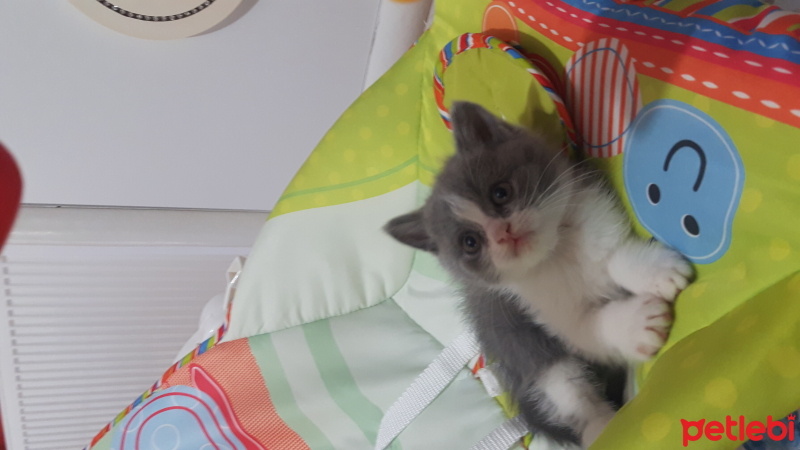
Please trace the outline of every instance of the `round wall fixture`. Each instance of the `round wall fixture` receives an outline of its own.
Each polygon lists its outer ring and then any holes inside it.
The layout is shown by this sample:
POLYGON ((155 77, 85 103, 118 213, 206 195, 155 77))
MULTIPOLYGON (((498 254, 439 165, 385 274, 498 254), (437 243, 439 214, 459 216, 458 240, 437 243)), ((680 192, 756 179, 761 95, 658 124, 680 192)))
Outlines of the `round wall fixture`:
POLYGON ((97 22, 116 31, 135 37, 160 40, 184 38, 202 33, 214 27, 231 15, 243 1, 241 0, 70 0, 71 3, 88 16, 97 22))

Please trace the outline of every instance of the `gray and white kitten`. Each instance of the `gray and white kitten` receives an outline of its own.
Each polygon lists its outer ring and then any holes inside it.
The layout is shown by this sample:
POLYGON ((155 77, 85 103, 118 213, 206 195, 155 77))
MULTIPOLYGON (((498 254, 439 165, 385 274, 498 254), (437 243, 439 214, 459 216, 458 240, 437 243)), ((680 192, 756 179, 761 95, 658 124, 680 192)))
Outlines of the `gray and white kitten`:
POLYGON ((563 152, 524 128, 508 124, 474 103, 456 102, 450 111, 457 152, 444 166, 426 203, 418 210, 391 220, 385 228, 398 241, 436 254, 440 262, 462 287, 465 311, 489 360, 497 364, 504 387, 514 397, 532 432, 542 432, 559 441, 576 442, 586 447, 594 441, 614 414, 614 408, 605 398, 589 365, 620 367, 628 362, 648 360, 662 347, 672 325, 671 302, 687 284, 693 269, 679 253, 633 235, 627 217, 600 175, 583 164, 573 164, 563 152))

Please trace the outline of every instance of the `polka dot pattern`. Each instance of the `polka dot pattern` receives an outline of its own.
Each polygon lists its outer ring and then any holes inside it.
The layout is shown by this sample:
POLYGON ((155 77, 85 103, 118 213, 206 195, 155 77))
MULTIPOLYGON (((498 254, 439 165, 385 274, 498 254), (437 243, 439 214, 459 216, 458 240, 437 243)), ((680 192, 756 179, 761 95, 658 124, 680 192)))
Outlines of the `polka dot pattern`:
POLYGON ((399 135, 407 135, 410 133, 411 127, 409 123, 407 122, 401 122, 396 125, 396 130, 399 135))
POLYGON ((773 238, 770 243, 769 250, 769 257, 774 261, 783 261, 787 259, 792 252, 791 244, 785 239, 781 238, 773 238))
POLYGON ((786 170, 790 178, 794 180, 800 181, 800 152, 795 154, 791 155, 788 159, 786 166, 786 170))
POLYGON ((779 346, 769 350, 768 360, 771 367, 780 377, 791 380, 800 380, 800 353, 795 346, 779 346))
POLYGON ((738 397, 738 391, 734 383, 729 378, 719 377, 713 379, 706 384, 704 391, 703 401, 710 406, 724 410, 727 410, 733 407, 738 397))
POLYGON ((772 118, 760 115, 757 115, 755 118, 756 125, 761 128, 772 128, 777 122, 773 119, 772 118))
POLYGON ((700 351, 693 353, 684 359, 680 362, 679 367, 683 369, 692 369, 700 366, 705 356, 704 352, 700 351))
POLYGON ((800 273, 799 273, 790 278, 787 284, 787 290, 789 295, 800 295, 800 273))
POLYGON ((653 442, 661 441, 666 437, 670 430, 674 421, 670 419, 670 417, 663 413, 655 412, 650 414, 642 420, 641 431, 646 441, 653 442))
POLYGON ((362 189, 357 188, 352 190, 351 195, 352 200, 357 201, 357 200, 361 200, 366 198, 366 194, 365 193, 362 189))
POLYGON ((754 188, 744 188, 740 201, 739 210, 745 213, 751 213, 756 212, 759 208, 762 202, 763 198, 763 194, 761 190, 754 188))
POLYGON ((754 327, 758 325, 760 320, 759 316, 755 315, 750 315, 744 318, 736 325, 735 332, 741 333, 750 332, 754 327))
POLYGON ((386 82, 382 80, 363 93, 359 99, 343 113, 333 128, 324 136, 315 150, 311 153, 300 171, 290 183, 272 214, 274 216, 294 211, 361 200, 388 192, 395 188, 404 186, 417 178, 417 164, 419 151, 417 127, 419 112, 418 99, 422 98, 423 85, 414 81, 418 79, 427 79, 434 64, 420 54, 420 58, 412 58, 395 66, 406 75, 396 75, 393 80, 386 82), (416 74, 409 77, 408 73, 416 74))
POLYGON ((687 289, 686 294, 691 296, 693 298, 698 298, 702 297, 705 293, 708 287, 708 283, 700 281, 697 281, 689 286, 688 291, 687 289))
POLYGON ((746 280, 747 276, 747 267, 746 263, 742 262, 734 266, 730 273, 730 280, 733 282, 740 282, 746 280))

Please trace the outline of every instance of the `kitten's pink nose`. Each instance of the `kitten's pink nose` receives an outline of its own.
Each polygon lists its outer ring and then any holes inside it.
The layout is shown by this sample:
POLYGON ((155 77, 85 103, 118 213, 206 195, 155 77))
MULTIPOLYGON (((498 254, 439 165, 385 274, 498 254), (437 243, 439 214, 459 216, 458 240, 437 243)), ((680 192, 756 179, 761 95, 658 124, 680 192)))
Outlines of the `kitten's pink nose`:
POLYGON ((490 222, 488 232, 490 239, 499 244, 503 244, 512 243, 515 248, 518 242, 524 235, 514 231, 511 223, 506 221, 498 220, 490 222))
POLYGON ((519 228, 515 229, 511 221, 492 219, 486 225, 486 229, 487 235, 491 242, 511 252, 515 257, 520 255, 524 247, 529 246, 532 231, 527 231, 519 228))

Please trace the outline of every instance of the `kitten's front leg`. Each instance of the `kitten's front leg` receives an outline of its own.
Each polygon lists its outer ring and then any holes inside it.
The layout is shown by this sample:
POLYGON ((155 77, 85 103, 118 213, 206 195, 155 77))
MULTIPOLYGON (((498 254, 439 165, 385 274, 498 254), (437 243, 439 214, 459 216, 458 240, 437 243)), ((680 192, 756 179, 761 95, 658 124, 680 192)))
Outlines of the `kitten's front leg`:
POLYGON ((670 303, 674 300, 679 292, 686 287, 693 272, 690 264, 681 254, 656 242, 646 242, 631 237, 613 253, 608 264, 608 273, 614 282, 632 294, 630 298, 611 301, 599 309, 596 316, 596 332, 612 352, 617 352, 626 360, 643 361, 653 357, 665 343, 672 325, 673 317, 670 303))
POLYGON ((633 294, 649 294, 657 296, 669 301, 674 300, 678 293, 688 285, 693 272, 691 265, 680 253, 654 242, 641 241, 635 238, 631 238, 613 253, 608 264, 608 272, 613 281, 633 294))

